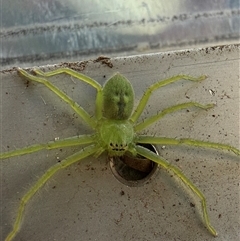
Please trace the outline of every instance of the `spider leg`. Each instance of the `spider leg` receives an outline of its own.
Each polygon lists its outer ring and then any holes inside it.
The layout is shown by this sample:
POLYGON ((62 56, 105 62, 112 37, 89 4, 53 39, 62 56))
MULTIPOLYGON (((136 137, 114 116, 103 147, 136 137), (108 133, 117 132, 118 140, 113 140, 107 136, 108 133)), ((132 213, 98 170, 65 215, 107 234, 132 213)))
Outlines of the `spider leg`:
POLYGON ((182 79, 197 82, 206 79, 206 76, 204 75, 196 78, 191 76, 185 75, 178 75, 170 78, 159 81, 150 86, 144 93, 144 94, 138 105, 130 119, 134 124, 136 122, 143 111, 147 103, 147 102, 151 95, 153 91, 154 91, 169 84, 170 84, 182 79))
POLYGON ((163 110, 156 115, 153 116, 148 118, 137 124, 136 125, 134 128, 135 132, 140 131, 144 129, 150 125, 164 117, 164 116, 168 114, 173 113, 180 110, 186 109, 190 107, 197 107, 203 109, 208 109, 214 107, 214 104, 211 104, 203 105, 199 103, 195 102, 187 102, 189 103, 184 103, 172 106, 163 110))
POLYGON ((93 87, 97 90, 96 105, 96 116, 97 120, 101 119, 102 115, 103 97, 102 91, 102 87, 98 82, 91 78, 85 75, 68 68, 60 68, 55 70, 47 72, 44 72, 38 69, 35 69, 34 72, 39 75, 42 76, 46 77, 50 77, 55 75, 62 74, 62 73, 67 74, 79 80, 87 83, 93 87))
POLYGON ((53 166, 48 169, 43 175, 30 189, 22 198, 20 201, 20 205, 19 205, 15 222, 12 230, 8 235, 5 241, 11 241, 16 235, 20 228, 21 223, 26 204, 27 204, 34 195, 47 181, 49 179, 58 171, 76 162, 93 154, 99 149, 99 146, 91 145, 72 155, 62 161, 57 163, 53 166))
POLYGON ((25 70, 18 68, 18 72, 25 77, 30 80, 38 82, 43 84, 57 95, 64 101, 68 104, 69 104, 72 109, 91 127, 94 129, 96 126, 96 121, 80 106, 72 99, 68 96, 62 91, 46 79, 36 76, 30 74, 25 71, 25 70))
POLYGON ((138 136, 136 142, 139 143, 146 143, 168 145, 185 145, 199 147, 210 148, 224 150, 232 152, 239 156, 240 154, 240 150, 236 148, 229 145, 219 143, 204 141, 197 140, 186 138, 174 139, 176 138, 159 137, 145 136, 142 135, 138 136))
POLYGON ((79 135, 81 136, 76 136, 60 140, 52 141, 42 144, 37 144, 29 146, 24 148, 18 149, 12 151, 0 153, 0 159, 4 159, 16 156, 19 156, 32 153, 35 152, 45 149, 49 150, 59 148, 68 147, 86 144, 91 144, 95 142, 95 136, 93 135, 79 135))
POLYGON ((205 223, 206 226, 209 231, 213 236, 217 236, 217 233, 215 229, 211 226, 209 218, 207 211, 206 200, 202 192, 182 173, 180 169, 175 166, 172 165, 165 160, 161 158, 154 153, 147 149, 141 146, 136 146, 136 150, 138 154, 145 157, 146 158, 155 162, 165 169, 169 170, 175 174, 185 185, 191 189, 193 193, 197 195, 200 198, 201 202, 203 216, 205 223))

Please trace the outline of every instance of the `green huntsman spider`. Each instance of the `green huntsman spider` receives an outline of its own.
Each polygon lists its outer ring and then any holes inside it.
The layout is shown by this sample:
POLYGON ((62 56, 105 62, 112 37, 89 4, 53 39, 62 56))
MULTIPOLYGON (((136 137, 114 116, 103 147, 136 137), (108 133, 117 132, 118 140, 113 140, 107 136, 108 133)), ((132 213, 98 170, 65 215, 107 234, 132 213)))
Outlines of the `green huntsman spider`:
POLYGON ((37 144, 8 152, 0 153, 0 159, 5 159, 13 157, 33 153, 45 149, 49 150, 59 148, 74 146, 87 145, 86 147, 68 157, 62 161, 57 163, 47 170, 21 199, 14 224, 12 230, 4 241, 10 241, 16 236, 20 228, 26 205, 38 190, 58 171, 89 156, 98 156, 106 151, 110 157, 123 156, 126 152, 135 156, 139 155, 148 159, 156 163, 163 168, 173 173, 200 199, 203 216, 206 227, 213 236, 217 236, 217 232, 210 223, 209 217, 207 211, 206 200, 202 192, 183 174, 179 168, 170 164, 165 160, 153 152, 138 144, 178 145, 185 145, 197 147, 211 148, 229 151, 236 155, 240 156, 240 150, 229 145, 211 142, 183 138, 179 139, 142 135, 137 133, 169 114, 174 112, 192 107, 195 107, 206 110, 215 106, 212 104, 203 105, 196 102, 191 102, 175 105, 165 109, 153 116, 147 118, 143 121, 138 121, 151 95, 155 90, 183 79, 190 81, 198 82, 206 79, 206 76, 201 76, 197 78, 186 75, 178 75, 152 84, 144 93, 136 109, 133 112, 134 100, 134 91, 132 85, 125 77, 118 73, 114 75, 107 81, 103 87, 97 82, 89 77, 68 68, 61 68, 49 72, 45 72, 38 70, 34 70, 34 75, 30 74, 24 70, 19 68, 18 70, 19 74, 29 80, 41 83, 56 94, 59 98, 66 102, 83 120, 93 130, 92 134, 79 135, 64 139, 53 141, 43 144, 37 144), (62 91, 45 78, 60 74, 67 74, 79 80, 87 83, 97 90, 95 114, 93 117, 79 105, 62 91))

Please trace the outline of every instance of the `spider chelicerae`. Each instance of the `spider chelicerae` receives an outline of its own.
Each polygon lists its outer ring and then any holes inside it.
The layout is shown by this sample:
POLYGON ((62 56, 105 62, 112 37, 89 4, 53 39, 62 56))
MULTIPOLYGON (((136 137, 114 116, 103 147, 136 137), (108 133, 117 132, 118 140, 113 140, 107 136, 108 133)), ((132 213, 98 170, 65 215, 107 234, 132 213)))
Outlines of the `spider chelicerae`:
POLYGON ((175 174, 201 201, 204 221, 207 228, 213 236, 217 236, 217 233, 210 223, 207 211, 206 200, 202 192, 182 173, 180 169, 172 165, 155 153, 149 150, 142 145, 147 144, 170 145, 186 145, 196 147, 213 148, 232 152, 233 154, 240 155, 240 150, 229 145, 205 141, 195 140, 187 138, 182 138, 178 139, 163 137, 143 135, 138 134, 143 130, 167 115, 187 108, 194 107, 205 109, 213 108, 215 104, 209 104, 205 105, 195 102, 189 102, 175 105, 165 109, 152 116, 140 121, 139 118, 145 108, 149 98, 153 91, 182 79, 197 82, 204 80, 207 76, 194 77, 186 75, 179 75, 159 81, 151 85, 144 93, 135 110, 133 112, 134 100, 134 91, 132 85, 125 77, 118 73, 114 74, 102 87, 98 82, 87 76, 68 68, 61 68, 48 72, 44 72, 38 69, 34 69, 34 75, 22 69, 18 68, 18 73, 28 80, 38 82, 44 85, 69 105, 94 132, 89 134, 75 136, 42 144, 37 144, 8 152, 0 153, 0 159, 4 159, 36 152, 45 149, 51 150, 52 149, 84 145, 84 148, 61 161, 49 168, 27 192, 21 199, 12 231, 9 233, 5 240, 10 241, 15 237, 20 228, 26 205, 38 190, 58 171, 68 166, 89 156, 98 156, 105 152, 112 157, 120 157, 126 154, 130 154, 134 156, 139 155, 156 163, 163 168, 175 174), (59 74, 67 74, 94 87, 97 90, 95 114, 93 117, 77 103, 49 81, 47 78, 59 74))

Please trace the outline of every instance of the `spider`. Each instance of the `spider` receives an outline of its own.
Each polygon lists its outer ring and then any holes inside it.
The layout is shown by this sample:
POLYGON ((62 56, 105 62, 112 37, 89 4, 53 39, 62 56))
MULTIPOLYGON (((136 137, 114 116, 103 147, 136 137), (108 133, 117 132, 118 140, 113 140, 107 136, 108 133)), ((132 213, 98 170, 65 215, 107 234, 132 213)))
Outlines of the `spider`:
POLYGON ((93 156, 97 157, 106 151, 110 157, 120 157, 126 154, 130 154, 134 156, 138 155, 157 163, 160 167, 175 174, 201 201, 202 212, 206 228, 213 236, 217 236, 217 232, 211 224, 209 218, 207 210, 206 200, 202 192, 183 174, 181 170, 153 152, 141 145, 142 144, 175 145, 186 145, 196 147, 211 148, 229 151, 239 156, 240 150, 229 145, 205 141, 183 138, 180 139, 172 138, 142 135, 138 133, 167 115, 191 107, 195 107, 206 110, 215 106, 212 104, 203 105, 196 102, 189 102, 175 105, 165 109, 153 116, 149 117, 142 121, 138 121, 140 116, 144 110, 152 92, 160 88, 178 81, 185 80, 199 82, 207 78, 203 75, 196 78, 188 75, 178 75, 167 79, 161 80, 151 85, 144 93, 135 110, 133 112, 134 100, 134 91, 132 86, 128 79, 118 73, 114 74, 111 78, 107 80, 103 87, 97 82, 91 78, 85 75, 68 68, 61 68, 48 72, 44 72, 38 69, 33 70, 34 75, 18 67, 18 73, 28 80, 37 82, 43 84, 71 107, 94 132, 91 134, 79 135, 68 138, 52 141, 42 144, 37 144, 8 152, 0 153, 0 159, 4 159, 36 152, 45 149, 49 150, 59 148, 86 145, 81 150, 50 167, 26 193, 21 199, 17 212, 15 222, 11 231, 8 235, 5 240, 10 241, 17 235, 24 215, 25 206, 39 189, 58 171, 89 156, 93 156), (97 92, 96 99, 95 115, 92 116, 71 98, 58 88, 51 83, 47 78, 59 74, 66 74, 86 83, 95 88, 97 92))

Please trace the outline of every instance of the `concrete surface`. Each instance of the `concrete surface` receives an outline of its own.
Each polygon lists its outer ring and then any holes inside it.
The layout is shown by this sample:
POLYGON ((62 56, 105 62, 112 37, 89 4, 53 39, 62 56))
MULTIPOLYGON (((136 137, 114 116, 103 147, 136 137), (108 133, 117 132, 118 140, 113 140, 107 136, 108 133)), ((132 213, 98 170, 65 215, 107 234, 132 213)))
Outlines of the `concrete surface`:
MULTIPOLYGON (((167 147, 156 146, 161 156, 181 168, 186 175, 202 190, 206 197, 211 222, 220 235, 216 239, 210 235, 201 221, 198 199, 190 197, 169 174, 160 169, 146 184, 138 187, 129 187, 119 182, 112 173, 106 155, 99 158, 90 157, 57 173, 34 197, 27 205, 21 229, 15 240, 36 240, 79 241, 96 240, 101 241, 112 240, 119 241, 182 240, 199 240, 238 241, 240 233, 239 174, 239 158, 227 152, 186 147, 167 147)), ((216 103, 216 108, 207 111, 192 109, 169 115, 142 133, 173 137, 185 137, 227 143, 239 148, 239 46, 234 45, 185 51, 160 53, 148 55, 110 59, 112 67, 102 62, 88 61, 83 65, 76 63, 71 66, 81 69, 83 73, 102 83, 117 71, 126 76, 132 83, 136 92, 136 104, 148 86, 158 80, 178 74, 208 75, 208 79, 200 83, 181 81, 155 92, 141 118, 151 115, 168 106, 188 101, 197 101, 203 103, 216 103)), ((1 151, 11 150, 32 144, 91 132, 71 110, 46 88, 38 84, 28 83, 18 76, 14 70, 1 71, 1 106, 1 151)), ((1 161, 1 223, 0 236, 3 240, 11 229, 14 222, 19 200, 35 181, 53 164, 74 152, 77 148, 69 148, 65 150, 42 151, 33 154, 1 161)), ((94 112, 95 91, 90 87, 67 76, 62 75, 50 79, 91 113, 94 112)), ((42 66, 45 71, 59 66, 42 66)))

